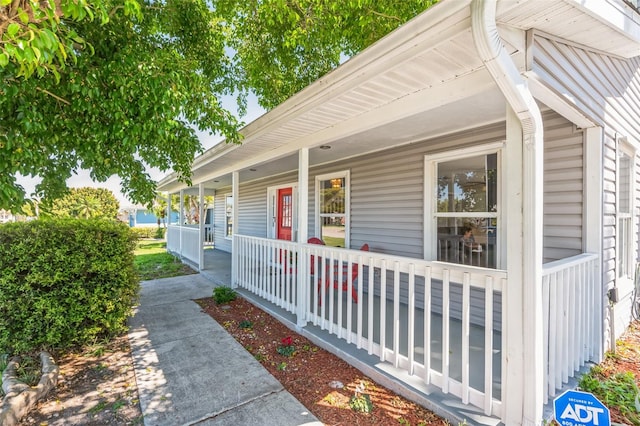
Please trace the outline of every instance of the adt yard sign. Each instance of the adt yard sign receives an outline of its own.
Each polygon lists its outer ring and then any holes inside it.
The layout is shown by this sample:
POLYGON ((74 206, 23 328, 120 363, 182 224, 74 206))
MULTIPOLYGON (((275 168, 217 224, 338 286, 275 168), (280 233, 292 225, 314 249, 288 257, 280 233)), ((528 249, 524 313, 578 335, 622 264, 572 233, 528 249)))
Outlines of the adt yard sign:
POLYGON ((554 413, 556 421, 562 426, 610 426, 611 422, 609 409, 602 404, 595 396, 589 393, 578 391, 570 390, 565 392, 554 400, 554 413))

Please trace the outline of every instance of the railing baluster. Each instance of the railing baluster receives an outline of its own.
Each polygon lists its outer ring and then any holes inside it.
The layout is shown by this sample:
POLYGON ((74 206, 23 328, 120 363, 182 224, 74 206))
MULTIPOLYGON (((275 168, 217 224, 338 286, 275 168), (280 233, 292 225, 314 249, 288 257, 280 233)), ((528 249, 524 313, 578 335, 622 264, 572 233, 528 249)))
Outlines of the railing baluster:
POLYGON ((462 351, 461 355, 462 383, 462 400, 464 404, 469 404, 469 366, 470 358, 469 353, 470 347, 469 343, 470 333, 470 277, 468 273, 465 273, 463 277, 463 285, 462 289, 463 293, 462 302, 462 322, 461 327, 462 351))
POLYGON ((424 307, 423 315, 424 317, 423 324, 424 322, 424 346, 423 350, 424 354, 423 362, 424 366, 424 381, 428 386, 431 382, 431 308, 432 294, 431 290, 432 286, 431 279, 431 267, 427 266, 425 269, 425 276, 424 307))
POLYGON ((484 358, 484 368, 485 372, 484 385, 484 415, 490 415, 492 406, 493 392, 493 319, 494 310, 493 305, 494 279, 488 275, 485 280, 485 328, 484 339, 485 343, 484 358))
POLYGON ((442 291, 443 295, 442 300, 443 307, 442 308, 442 374, 443 377, 442 390, 445 394, 449 392, 449 368, 450 358, 449 354, 450 350, 450 335, 449 331, 450 327, 450 292, 449 287, 450 271, 445 268, 443 275, 442 291))
POLYGON ((399 310, 400 288, 400 264, 397 260, 394 264, 393 293, 393 307, 394 311, 393 316, 393 343, 394 365, 397 369, 400 364, 400 325, 399 310))
POLYGON ((375 320, 374 309, 374 296, 375 292, 374 271, 375 270, 373 258, 369 257, 368 268, 368 286, 367 284, 368 298, 367 308, 368 316, 368 327, 367 331, 368 341, 368 354, 372 355, 374 351, 374 324, 375 320))
MULTIPOLYGON (((347 343, 353 343, 353 325, 352 321, 353 311, 353 300, 352 296, 353 286, 353 281, 351 277, 351 274, 347 274, 347 292, 346 301, 347 305, 346 309, 347 317, 347 343)), ((352 255, 347 253, 347 270, 351 270, 349 269, 352 268, 352 255)))
MULTIPOLYGON (((360 254, 357 258, 357 275, 358 279, 357 292, 357 346, 358 350, 362 348, 363 334, 363 302, 362 267, 362 257, 360 254)), ((351 268, 347 269, 348 278, 352 278, 351 268)), ((356 285, 353 282, 352 285, 356 285)))
POLYGON ((415 264, 411 263, 409 266, 408 287, 408 327, 407 344, 408 366, 409 375, 414 375, 415 339, 415 264))
POLYGON ((386 289, 387 273, 386 260, 382 260, 380 267, 380 314, 380 358, 381 362, 386 361, 386 336, 387 330, 386 323, 387 287, 386 289))

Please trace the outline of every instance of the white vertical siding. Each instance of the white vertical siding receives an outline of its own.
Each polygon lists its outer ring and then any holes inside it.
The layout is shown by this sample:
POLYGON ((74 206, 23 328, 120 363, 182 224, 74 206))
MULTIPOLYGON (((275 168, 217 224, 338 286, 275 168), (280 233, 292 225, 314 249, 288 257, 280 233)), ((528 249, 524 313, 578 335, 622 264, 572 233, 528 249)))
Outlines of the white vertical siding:
POLYGON ((583 133, 576 130, 572 124, 554 112, 548 112, 543 115, 544 125, 544 228, 543 255, 545 263, 573 256, 582 253, 583 178, 583 133))

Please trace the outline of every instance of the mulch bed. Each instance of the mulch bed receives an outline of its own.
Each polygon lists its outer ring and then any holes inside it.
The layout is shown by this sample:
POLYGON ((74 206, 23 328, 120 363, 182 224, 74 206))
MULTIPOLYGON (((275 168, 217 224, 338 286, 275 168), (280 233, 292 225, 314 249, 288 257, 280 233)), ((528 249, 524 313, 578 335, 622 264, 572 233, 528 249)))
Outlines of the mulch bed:
POLYGON ((217 305, 212 298, 196 300, 204 311, 216 320, 239 342, 295 397, 321 421, 329 425, 448 425, 449 423, 433 413, 379 385, 355 368, 336 356, 316 346, 307 339, 295 333, 273 317, 241 298, 222 306, 217 305), (367 407, 366 398, 367 394, 372 404, 371 413, 355 410, 367 407), (293 352, 291 356, 286 356, 287 349, 282 350, 285 354, 278 353, 278 347, 292 346, 288 350, 293 352), (357 390, 361 398, 351 402, 357 390))

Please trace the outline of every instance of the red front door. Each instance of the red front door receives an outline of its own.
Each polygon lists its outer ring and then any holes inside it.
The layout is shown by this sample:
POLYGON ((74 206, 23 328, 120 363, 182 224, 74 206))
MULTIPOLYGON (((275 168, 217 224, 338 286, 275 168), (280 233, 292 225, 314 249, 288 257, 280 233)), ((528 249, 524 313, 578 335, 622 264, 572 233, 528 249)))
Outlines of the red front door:
POLYGON ((293 202, 292 194, 293 192, 291 186, 289 188, 285 188, 277 190, 277 215, 276 219, 277 227, 277 239, 292 241, 293 202))

